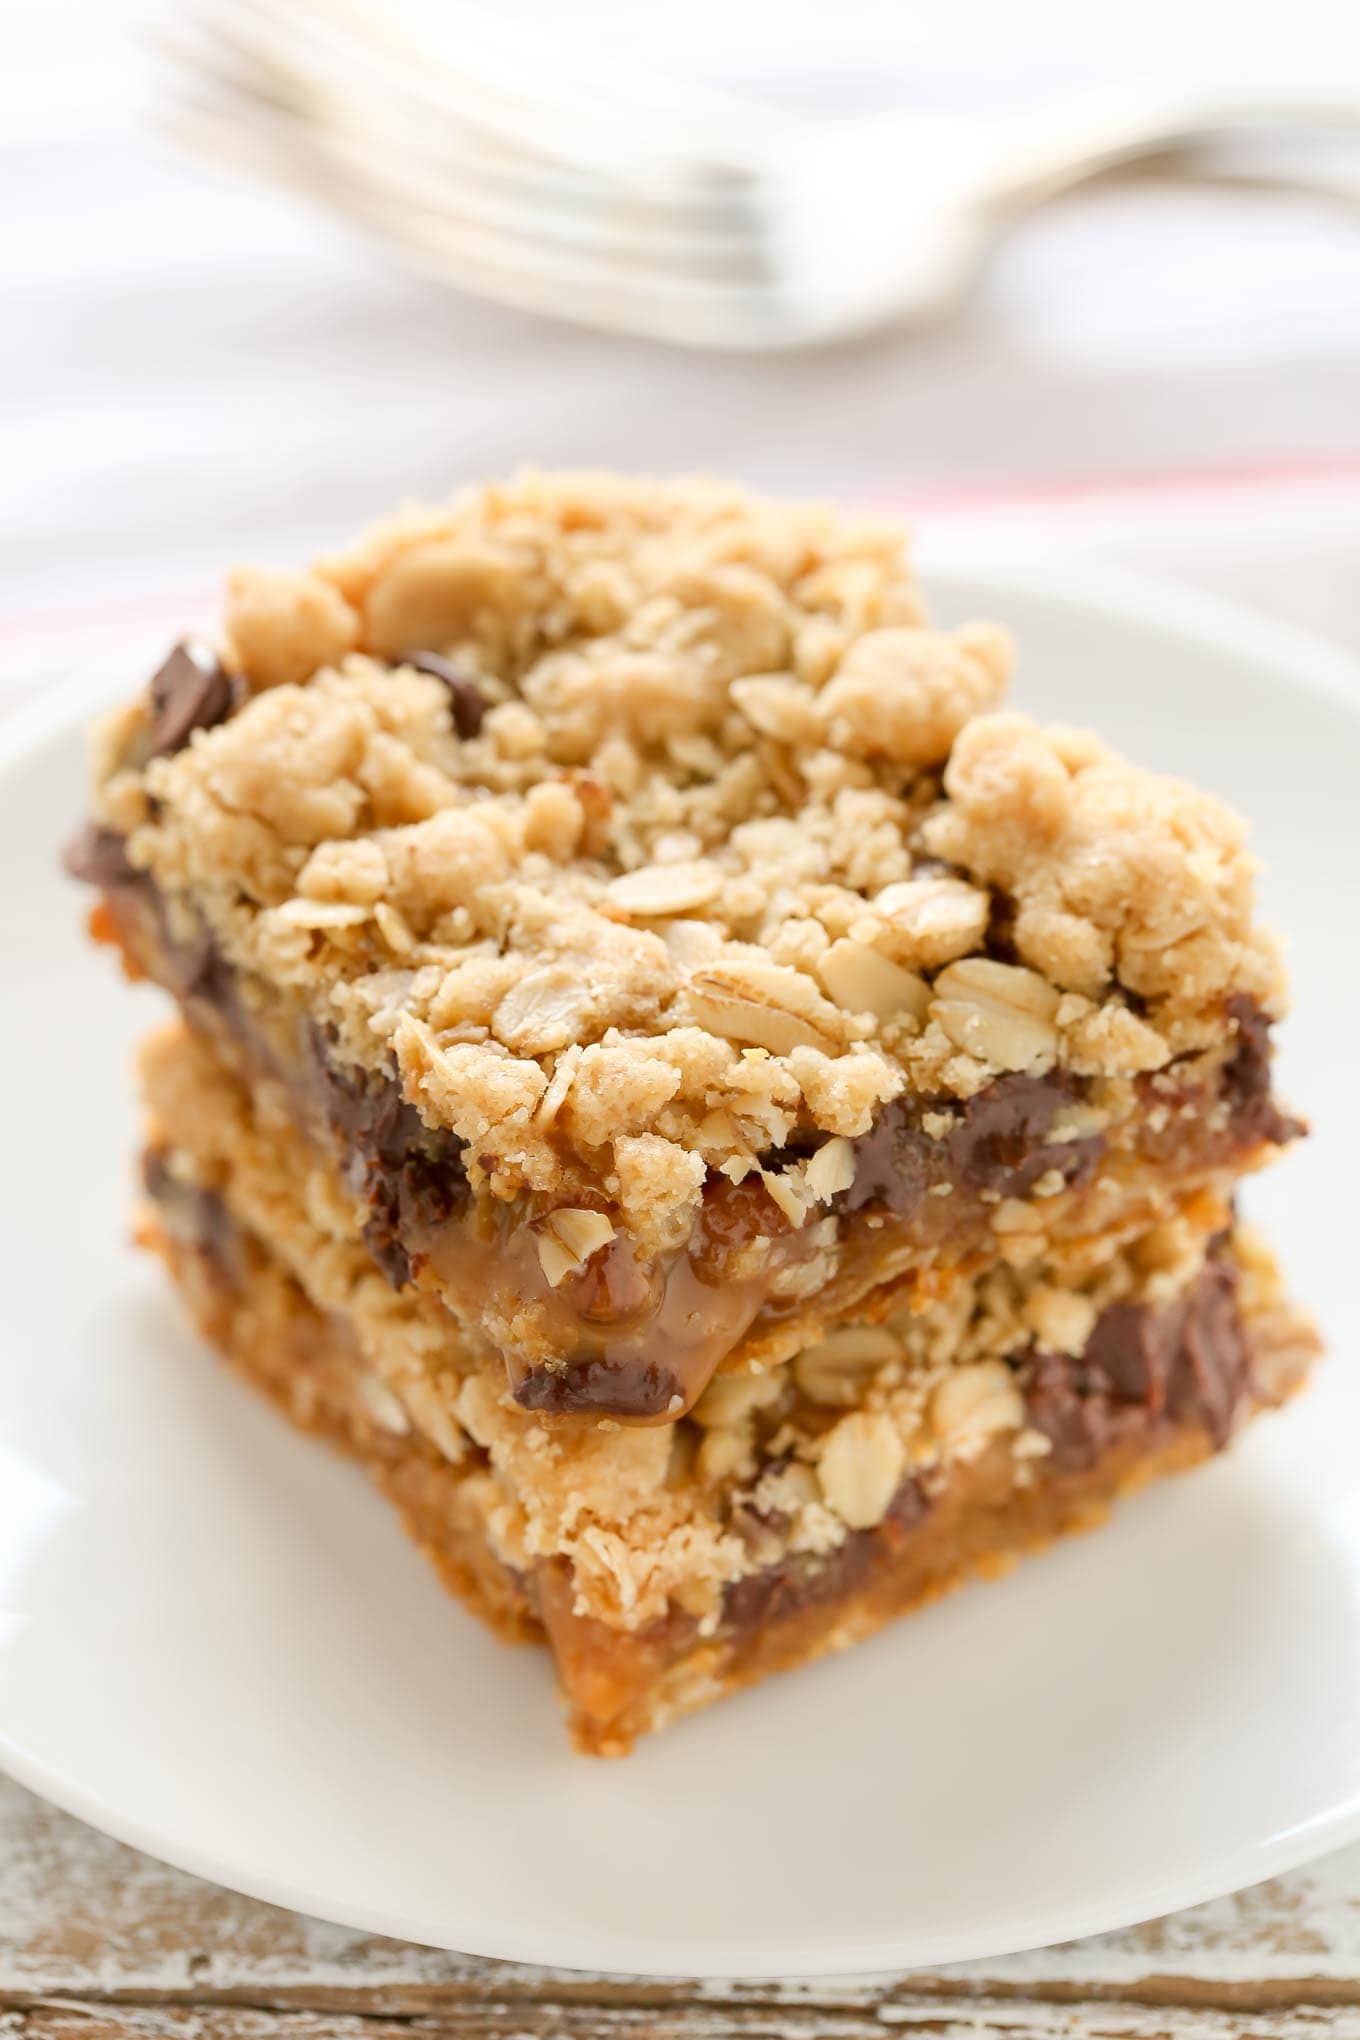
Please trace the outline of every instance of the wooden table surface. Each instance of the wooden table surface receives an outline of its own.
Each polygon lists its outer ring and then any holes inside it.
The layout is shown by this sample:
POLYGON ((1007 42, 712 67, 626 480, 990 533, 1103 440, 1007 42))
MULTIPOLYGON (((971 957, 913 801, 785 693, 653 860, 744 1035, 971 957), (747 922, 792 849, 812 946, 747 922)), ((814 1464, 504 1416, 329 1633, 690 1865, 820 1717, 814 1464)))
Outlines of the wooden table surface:
POLYGON ((1054 1949, 901 1976, 748 1985, 695 1981, 667 1983, 538 1970, 431 1951, 326 1925, 234 1896, 121 1847, 0 1778, 0 2036, 37 2040, 513 2040, 889 2040, 895 2034, 953 2040, 980 2035, 1033 2040, 1360 2040, 1360 1846, 1338 1853, 1303 1871, 1149 1925, 1054 1949))

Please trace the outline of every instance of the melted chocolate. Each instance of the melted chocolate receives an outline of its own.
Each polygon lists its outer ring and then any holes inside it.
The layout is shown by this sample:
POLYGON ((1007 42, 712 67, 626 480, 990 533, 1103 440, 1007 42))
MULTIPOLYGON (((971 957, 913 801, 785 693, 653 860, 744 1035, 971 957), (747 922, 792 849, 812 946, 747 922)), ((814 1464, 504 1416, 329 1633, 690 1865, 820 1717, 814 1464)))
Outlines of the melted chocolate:
POLYGON ((918 1482, 910 1478, 901 1485, 892 1503, 884 1526, 876 1530, 851 1532, 828 1558, 806 1553, 793 1556, 731 1585, 724 1599, 724 1622, 736 1629, 764 1628, 801 1614, 804 1610, 849 1595, 859 1585, 884 1545, 914 1528, 928 1514, 929 1502, 918 1482))
POLYGON ((393 1075, 373 1078, 343 1069, 333 1060, 323 1037, 312 1035, 312 1079, 327 1124, 344 1157, 344 1173, 349 1186, 367 1202, 370 1214, 363 1227, 364 1239, 392 1286, 401 1287, 410 1281, 414 1265, 402 1239, 407 1230, 428 1229, 444 1223, 467 1198, 468 1188, 461 1143, 450 1133, 428 1127, 412 1104, 405 1100, 393 1075))
POLYGON ((127 858, 124 837, 93 822, 86 822, 63 850, 62 863, 69 876, 105 890, 140 882, 141 876, 127 858))
POLYGON ((1229 999, 1227 1009, 1238 1029, 1238 1044, 1223 1073, 1223 1089, 1227 1099, 1234 1137, 1250 1145, 1261 1141, 1284 1145, 1306 1133, 1305 1123, 1281 1112, 1272 1095, 1269 1033, 1270 1021, 1257 1005, 1243 994, 1229 999))
POLYGON ((172 935, 161 896, 148 877, 121 860, 121 838, 100 829, 88 847, 83 838, 67 855, 80 876, 92 867, 104 875, 95 882, 137 888, 155 923, 155 974, 191 1010, 195 1003, 206 1005, 240 1045, 247 1065, 305 1097, 305 1104, 324 1122, 340 1148, 346 1182, 370 1207, 362 1232, 375 1260, 394 1288, 411 1280, 412 1260, 401 1238, 407 1227, 431 1228, 444 1222, 468 1196, 461 1145, 452 1134, 427 1127, 415 1107, 406 1102, 393 1075, 371 1077, 345 1070, 333 1060, 322 1036, 312 1033, 310 1057, 302 1070, 284 1066, 240 994, 239 976, 206 929, 172 935))
POLYGON ((1041 1177, 1055 1170, 1069 1186, 1081 1183, 1091 1175, 1105 1147, 1102 1135, 1067 1141, 1051 1141, 1044 1138, 1059 1111, 1080 1101, 1084 1088, 1080 1080, 1055 1070, 1040 1078, 1014 1074, 1002 1077, 966 1102, 961 1123, 946 1138, 952 1171, 969 1188, 1005 1196, 1026 1196, 1041 1177))
MULTIPOLYGON (((1214 1255, 1184 1298, 1162 1310, 1120 1304, 1101 1314, 1084 1353, 1076 1358, 1040 1351, 1027 1360, 1026 1412, 1029 1423, 1049 1438, 1051 1450, 1041 1463, 1040 1477, 1087 1472, 1107 1450, 1138 1435, 1148 1438, 1165 1423, 1200 1426, 1218 1448, 1226 1442, 1249 1387, 1249 1357, 1238 1309, 1235 1269, 1225 1256, 1214 1255)), ((739 1630, 763 1628, 854 1592, 882 1554, 899 1549, 902 1541, 930 1513, 931 1501, 917 1480, 909 1478, 900 1488, 883 1526, 851 1533, 827 1560, 806 1553, 789 1557, 730 1586, 723 1605, 726 1625, 739 1630)))
POLYGON ((1166 1420, 1202 1426, 1217 1448, 1225 1444, 1249 1383, 1248 1355, 1238 1313, 1235 1270, 1227 1259, 1215 1255, 1185 1297, 1161 1310, 1119 1303, 1102 1314, 1080 1360, 1039 1351, 1033 1358, 1026 1398, 1029 1423, 1049 1438, 1052 1449, 1048 1464, 1057 1473, 1086 1471, 1108 1447, 1133 1429, 1166 1420))
POLYGON ((683 1384, 672 1370, 660 1364, 632 1358, 618 1362, 592 1358, 575 1362, 558 1371, 539 1366, 526 1375, 514 1389, 514 1400, 524 1409, 545 1414, 598 1416, 604 1412, 621 1419, 654 1419, 664 1416, 678 1400, 684 1402, 683 1384))
POLYGON ((1202 1424, 1218 1449, 1228 1441, 1237 1414, 1250 1387, 1250 1357, 1239 1313, 1236 1270, 1227 1258, 1215 1258, 1205 1269, 1186 1306, 1180 1340, 1171 1353, 1166 1389, 1166 1410, 1174 1420, 1187 1418, 1202 1424))
POLYGON ((868 1208, 883 1208, 905 1222, 911 1219, 925 1199, 937 1161, 938 1148, 919 1127, 916 1114, 900 1102, 892 1102, 878 1115, 869 1132, 855 1142, 855 1175, 850 1187, 834 1200, 832 1208, 838 1212, 852 1213, 868 1208))
POLYGON ((914 1108, 898 1100, 885 1107, 868 1134, 856 1141, 856 1180, 832 1207, 843 1212, 881 1206, 905 1221, 915 1214, 933 1181, 951 1181, 973 1191, 1025 1197, 1041 1177, 1055 1170, 1067 1185, 1078 1185, 1091 1175, 1105 1147, 1102 1136, 1055 1142, 1044 1138, 1059 1110, 1080 1100, 1081 1081, 1057 1070, 1038 1078, 1015 1073, 1001 1077, 965 1102, 952 1130, 939 1141, 929 1138, 919 1123, 923 1111, 947 1109, 949 1100, 914 1108))
MULTIPOLYGON (((407 1242, 430 1239, 470 1196, 461 1145, 449 1132, 430 1128, 402 1095, 393 1074, 368 1075, 339 1067, 321 1035, 312 1036, 311 1054, 286 1067, 241 998, 236 974, 206 931, 172 937, 163 903, 151 881, 129 865, 120 838, 90 826, 67 853, 67 867, 140 915, 142 898, 156 935, 145 965, 186 1002, 208 1005, 242 1045, 245 1060, 300 1095, 302 1113, 324 1123, 342 1154, 347 1181, 369 1207, 363 1233, 376 1262, 394 1287, 409 1283, 421 1257, 407 1242)), ((856 1180, 832 1205, 839 1212, 885 1211, 908 1223, 933 1185, 944 1181, 989 1196, 1026 1195, 1040 1177, 1054 1171, 1067 1184, 1080 1184, 1096 1169, 1104 1148, 1101 1138, 1055 1141, 1045 1138, 1056 1114, 1084 1096, 1081 1080, 1057 1071, 1043 1077, 1008 1074, 951 1112, 951 1129, 938 1141, 923 1132, 920 1113, 897 1101, 856 1144, 856 1180)), ((1072 1463, 1081 1463, 1116 1412, 1163 1399, 1171 1415, 1193 1404, 1216 1439, 1230 1420, 1240 1389, 1224 1358, 1227 1336, 1202 1295, 1178 1345, 1160 1328, 1106 1326, 1091 1357, 1105 1380, 1078 1397, 1064 1361, 1039 1355, 1031 1371, 1036 1423, 1072 1463)), ((534 1371, 516 1389, 521 1405, 546 1411, 607 1413, 646 1420, 665 1415, 682 1389, 673 1366, 625 1349, 608 1354, 583 1353, 564 1372, 534 1371)), ((1228 1125, 1220 1138, 1225 1153, 1294 1138, 1303 1129, 1271 1100, 1267 1019, 1247 1001, 1232 1002, 1239 1040, 1221 1078, 1228 1125)), ((727 1293, 732 1258, 754 1233, 779 1235, 788 1224, 757 1180, 733 1188, 720 1178, 705 1201, 688 1260, 690 1280, 727 1293)), ((582 1326, 615 1325, 620 1314, 652 1317, 660 1292, 650 1276, 625 1297, 617 1281, 596 1275, 583 1293, 582 1326)))
POLYGON ((755 1573, 728 1587, 724 1602, 725 1624, 740 1630, 762 1629, 792 1618, 808 1608, 849 1594, 860 1583, 873 1557, 875 1545, 872 1533, 853 1532, 829 1558, 820 1560, 810 1557, 788 1560, 755 1573))

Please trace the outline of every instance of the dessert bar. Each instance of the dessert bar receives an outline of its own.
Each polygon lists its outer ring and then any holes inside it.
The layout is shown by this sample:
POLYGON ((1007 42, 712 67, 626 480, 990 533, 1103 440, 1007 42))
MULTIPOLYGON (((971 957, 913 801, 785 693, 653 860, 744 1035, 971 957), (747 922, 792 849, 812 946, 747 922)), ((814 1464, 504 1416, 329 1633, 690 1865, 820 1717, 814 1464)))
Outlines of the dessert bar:
POLYGON ((767 1672, 840 1647, 966 1576, 1091 1519, 1121 1489, 1204 1456, 1299 1381, 1316 1343, 1236 1209, 1238 1183, 1304 1132, 1272 1090, 1272 1030, 1286 1003, 1278 947, 1257 921, 1244 824, 1210 796, 1117 759, 1088 731, 1043 727, 1004 706, 1012 649, 995 625, 930 626, 895 525, 756 499, 725 484, 529 474, 399 518, 306 570, 233 574, 219 644, 183 643, 95 733, 92 812, 67 861, 98 892, 91 929, 179 1007, 141 1057, 148 1126, 141 1225, 209 1339, 290 1414, 365 1460, 449 1582, 503 1631, 549 1641, 581 1748, 604 1752, 767 1672))
POLYGON ((956 1269, 1036 1255, 1045 1240, 1142 1229, 1256 1166, 1299 1130, 1271 1099, 1267 1034, 1284 996, 1276 948, 1256 924, 1242 826, 1212 799, 1114 760, 1093 737, 998 713, 1010 656, 996 629, 929 630, 894 531, 753 501, 719 487, 529 480, 390 527, 305 575, 242 573, 232 584, 222 656, 182 647, 101 734, 94 823, 75 860, 104 893, 99 923, 137 970, 166 985, 233 1068, 284 1098, 296 1125, 367 1198, 366 1238, 392 1281, 437 1293, 468 1337, 497 1352, 525 1409, 665 1422, 689 1408, 722 1365, 784 1359, 853 1308, 873 1313, 956 1269))
POLYGON ((448 1584, 505 1634, 548 1641, 580 1747, 617 1753, 638 1735, 770 1672, 845 1646, 974 1572, 990 1573, 1061 1532, 1096 1522, 1114 1494, 1219 1449, 1254 1410, 1281 1401, 1300 1380, 1315 1345, 1309 1325, 1284 1302, 1269 1254, 1209 1202, 1116 1251, 1097 1241, 1024 1271, 998 1266, 873 1324, 851 1321, 779 1366, 720 1374, 686 1417, 664 1427, 545 1420, 517 1404, 502 1373, 464 1352, 442 1302, 411 1287, 395 1293, 379 1274, 328 1171, 284 1125, 256 1121, 249 1096, 203 1044, 175 1026, 146 1043, 141 1070, 149 1111, 144 1237, 162 1254, 204 1334, 298 1423, 328 1436, 366 1462, 448 1584))

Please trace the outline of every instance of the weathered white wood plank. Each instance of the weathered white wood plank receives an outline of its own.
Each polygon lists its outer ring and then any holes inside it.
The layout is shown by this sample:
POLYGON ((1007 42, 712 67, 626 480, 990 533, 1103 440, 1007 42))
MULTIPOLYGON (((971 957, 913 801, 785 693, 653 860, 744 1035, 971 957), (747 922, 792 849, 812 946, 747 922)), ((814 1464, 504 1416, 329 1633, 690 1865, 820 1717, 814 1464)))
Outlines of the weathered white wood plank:
POLYGON ((929 2036, 929 2040, 1081 2040, 1356 2040, 1358 2016, 1312 2007, 1265 2015, 1190 2011, 1171 2014, 1134 2006, 1050 2007, 989 1999, 952 2010, 925 1999, 895 2008, 889 2021, 870 2012, 765 2007, 718 2011, 681 2005, 653 2009, 563 2008, 551 2004, 483 2007, 449 2017, 410 2020, 325 2013, 274 2013, 232 2008, 132 2008, 71 2001, 0 2015, 0 2033, 8 2040, 887 2040, 888 2035, 929 2036))
POLYGON ((913 1976, 752 1985, 612 1979, 485 1962, 354 1933, 249 1901, 169 1869, 102 1836, 0 1779, 0 2004, 25 2040, 164 2034, 168 2040, 310 2040, 319 2033, 387 2040, 390 2031, 479 2036, 600 2034, 673 2036, 818 2035, 991 2033, 1033 2040, 1147 2040, 1163 2032, 1187 2040, 1346 2034, 1360 2040, 1360 1848, 1342 1852, 1288 1878, 1166 1920, 1085 1942, 913 1976))

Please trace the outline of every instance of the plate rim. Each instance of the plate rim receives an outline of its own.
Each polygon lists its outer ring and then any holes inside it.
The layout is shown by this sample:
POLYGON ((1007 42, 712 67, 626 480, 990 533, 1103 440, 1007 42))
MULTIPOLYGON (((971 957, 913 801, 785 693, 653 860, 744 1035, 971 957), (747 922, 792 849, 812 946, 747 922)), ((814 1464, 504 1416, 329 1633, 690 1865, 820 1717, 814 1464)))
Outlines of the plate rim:
MULTIPOLYGON (((888 1975, 905 1969, 997 1958, 1129 1927, 1204 1903, 1290 1870, 1360 1838, 1360 1789, 1348 1800, 1194 1873, 1170 1874, 1131 1905, 1115 1893, 1036 1919, 1023 1912, 947 1940, 913 1940, 906 1925, 898 1938, 857 1943, 841 1934, 801 1951, 798 1971, 788 1969, 788 1950, 767 1940, 743 1951, 739 1967, 727 1945, 691 1941, 682 1970, 662 1939, 611 1938, 607 1927, 583 1950, 579 1933, 517 1931, 486 1921, 412 1933, 412 1921, 379 1906, 336 1906, 286 1879, 262 1875, 192 1845, 167 1848, 157 1833, 19 1745, 0 1726, 0 1769, 25 1788, 121 1843, 186 1873, 248 1897, 355 1931, 489 1959, 579 1973, 669 1979, 702 1976, 725 1981, 888 1975)), ((1208 643, 1229 657, 1279 665, 1281 681, 1348 708, 1360 733, 1360 658, 1309 629, 1184 585, 1065 555, 1035 556, 946 534, 921 543, 917 559, 925 591, 985 581, 1001 615, 1007 599, 1037 597, 1096 627, 1108 620, 1208 643)), ((143 645, 154 659, 166 644, 162 633, 139 634, 0 712, 0 775, 120 697, 143 645)))

